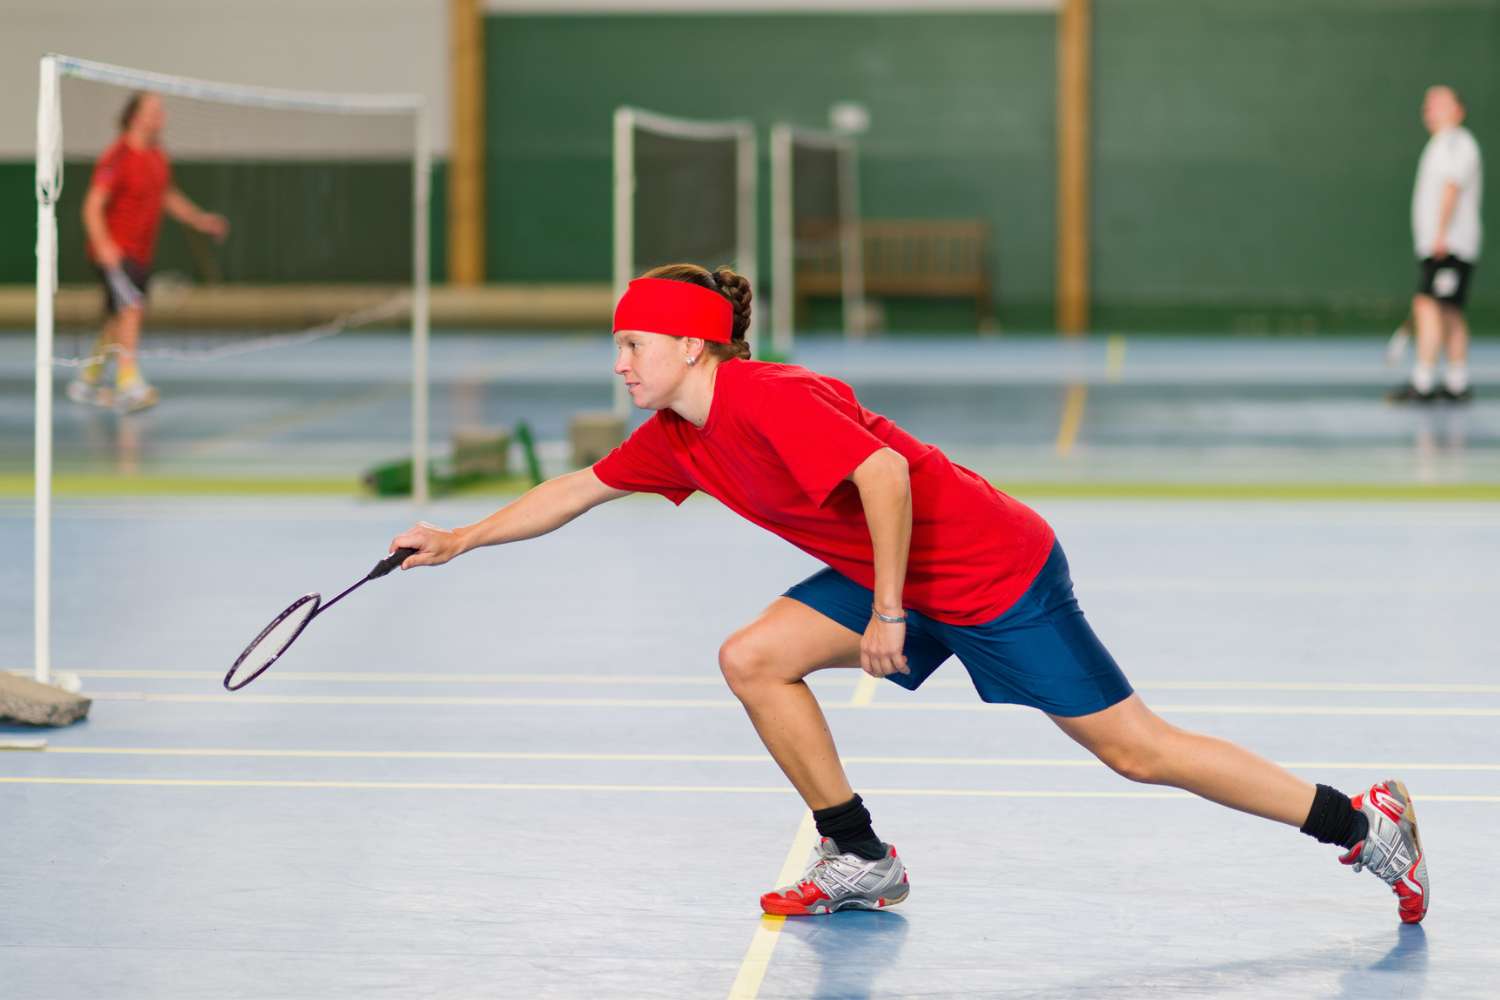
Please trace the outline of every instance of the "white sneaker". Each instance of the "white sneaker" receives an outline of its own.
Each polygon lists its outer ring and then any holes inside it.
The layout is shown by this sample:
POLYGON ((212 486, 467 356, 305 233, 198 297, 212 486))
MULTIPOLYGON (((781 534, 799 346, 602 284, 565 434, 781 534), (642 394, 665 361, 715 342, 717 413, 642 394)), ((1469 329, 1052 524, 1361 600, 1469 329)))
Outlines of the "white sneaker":
POLYGON ((880 909, 902 902, 909 895, 909 880, 905 869, 893 846, 888 844, 884 858, 872 861, 851 853, 842 853, 834 841, 826 837, 819 840, 816 859, 798 883, 762 895, 761 903, 764 913, 783 915, 811 915, 830 914, 845 908, 880 909))
POLYGON ((141 411, 156 405, 159 401, 159 393, 154 387, 142 380, 136 380, 123 387, 117 388, 115 396, 115 407, 122 412, 129 413, 141 411))
POLYGON ((1419 923, 1426 914, 1430 899, 1430 888, 1425 857, 1416 822, 1415 808, 1410 795, 1402 782, 1392 779, 1375 785, 1352 800, 1353 808, 1364 813, 1369 822, 1369 831, 1365 839, 1340 858, 1341 863, 1352 866, 1356 872, 1368 869, 1391 887, 1398 900, 1398 914, 1402 923, 1419 923))
POLYGON ((114 403, 115 396, 113 389, 95 382, 90 382, 82 378, 75 378, 66 386, 66 396, 75 403, 105 407, 111 407, 114 403))

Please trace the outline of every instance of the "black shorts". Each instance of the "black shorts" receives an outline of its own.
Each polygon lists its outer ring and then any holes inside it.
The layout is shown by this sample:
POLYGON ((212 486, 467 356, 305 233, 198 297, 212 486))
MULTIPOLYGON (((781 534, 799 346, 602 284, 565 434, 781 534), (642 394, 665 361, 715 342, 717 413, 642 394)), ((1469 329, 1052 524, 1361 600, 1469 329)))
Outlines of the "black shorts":
POLYGON ((1430 296, 1440 303, 1462 309, 1467 300, 1471 276, 1474 264, 1450 255, 1440 259, 1430 257, 1419 260, 1419 277, 1417 294, 1430 296))
POLYGON ((105 270, 96 264, 94 269, 103 286, 105 310, 108 315, 112 316, 131 305, 143 304, 151 275, 150 267, 126 257, 121 264, 121 269, 135 292, 136 303, 130 301, 130 289, 117 287, 105 270))

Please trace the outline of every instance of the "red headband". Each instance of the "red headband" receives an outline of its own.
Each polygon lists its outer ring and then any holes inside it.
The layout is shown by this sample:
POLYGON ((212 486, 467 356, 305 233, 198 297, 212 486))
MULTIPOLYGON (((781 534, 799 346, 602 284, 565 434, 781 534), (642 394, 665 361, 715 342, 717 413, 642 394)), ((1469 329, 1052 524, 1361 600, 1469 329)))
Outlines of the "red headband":
POLYGON ((613 319, 613 331, 634 330, 722 343, 732 341, 733 307, 724 295, 693 283, 663 278, 641 278, 631 281, 616 307, 613 319))

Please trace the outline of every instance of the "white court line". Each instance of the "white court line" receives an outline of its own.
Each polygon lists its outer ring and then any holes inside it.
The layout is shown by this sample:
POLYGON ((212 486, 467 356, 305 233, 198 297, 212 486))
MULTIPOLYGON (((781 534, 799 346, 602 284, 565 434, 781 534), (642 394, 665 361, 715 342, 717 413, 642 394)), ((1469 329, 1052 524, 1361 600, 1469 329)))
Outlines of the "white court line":
MULTIPOLYGON (((779 915, 763 914, 729 993, 729 1000, 753 1000, 757 997, 786 917, 779 915)), ((774 885, 779 887, 793 883, 803 872, 813 847, 816 833, 811 812, 805 812, 774 885)))
MULTIPOLYGON (((544 762, 638 763, 735 763, 763 765, 770 761, 766 754, 700 754, 504 751, 362 750, 188 747, 28 746, 27 749, 45 749, 46 755, 272 759, 375 760, 458 760, 544 762)), ((1077 768, 1104 769, 1104 764, 1093 758, 968 757, 843 755, 845 764, 1013 768, 1077 768)), ((1291 769, 1323 770, 1491 772, 1500 771, 1500 762, 1280 761, 1279 766, 1291 769)))
MULTIPOLYGON (((460 673, 313 671, 280 671, 275 674, 276 681, 344 683, 504 684, 552 684, 574 686, 640 685, 651 686, 723 686, 723 679, 718 673, 673 675, 641 674, 460 673)), ((1186 680, 1132 681, 1136 689, 1170 691, 1218 691, 1479 694, 1500 694, 1500 683, 1443 683, 1299 681, 1186 680)), ((105 668, 72 670, 84 679, 145 679, 219 681, 223 673, 199 670, 105 668)), ((926 688, 971 688, 971 682, 965 677, 937 678, 926 681, 926 688)), ((855 686, 878 688, 878 680, 860 672, 855 686)), ((11 667, 8 672, 29 676, 31 668, 11 667)), ((848 679, 824 673, 819 680, 848 679)))
MULTIPOLYGON (((229 693, 88 692, 94 701, 200 704, 282 705, 532 707, 678 709, 741 709, 739 701, 731 699, 666 699, 385 695, 276 695, 229 693)), ((1159 714, 1289 716, 1463 717, 1500 717, 1500 707, 1445 706, 1297 705, 1233 705, 1223 704, 1173 705, 1153 704, 1151 708, 1159 714)), ((900 701, 857 705, 834 703, 823 706, 825 710, 859 710, 909 712, 936 711, 940 712, 1033 711, 1028 707, 1009 704, 989 704, 977 701, 959 702, 900 701)))
MULTIPOLYGON (((303 790, 312 789, 378 791, 514 791, 652 794, 733 794, 791 796, 796 794, 790 786, 741 786, 545 783, 372 781, 280 779, 252 779, 0 776, 0 784, 185 788, 249 788, 303 790)), ((1028 799, 1109 799, 1124 800, 1195 799, 1191 793, 1174 790, 1150 791, 1110 791, 899 788, 869 788, 869 793, 887 796, 1028 799)), ((1417 797, 1421 802, 1500 803, 1500 794, 1425 794, 1417 797)))

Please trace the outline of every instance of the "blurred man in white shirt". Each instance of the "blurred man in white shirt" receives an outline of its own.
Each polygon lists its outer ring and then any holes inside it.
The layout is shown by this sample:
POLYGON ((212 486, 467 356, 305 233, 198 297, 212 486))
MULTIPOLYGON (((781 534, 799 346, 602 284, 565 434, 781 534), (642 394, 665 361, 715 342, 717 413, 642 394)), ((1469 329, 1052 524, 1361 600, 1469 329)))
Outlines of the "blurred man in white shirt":
POLYGON ((1482 191, 1482 165, 1479 147, 1471 133, 1462 126, 1466 111, 1462 98, 1449 86, 1433 86, 1426 91, 1422 111, 1424 124, 1431 135, 1421 155, 1412 200, 1412 225, 1415 249, 1419 264, 1419 285, 1411 307, 1417 335, 1417 355, 1409 383, 1389 394, 1392 401, 1427 402, 1439 399, 1461 402, 1472 398, 1467 369, 1469 330, 1463 311, 1482 241, 1480 214, 1482 191), (1437 383, 1436 366, 1446 339, 1447 364, 1441 386, 1437 383))

